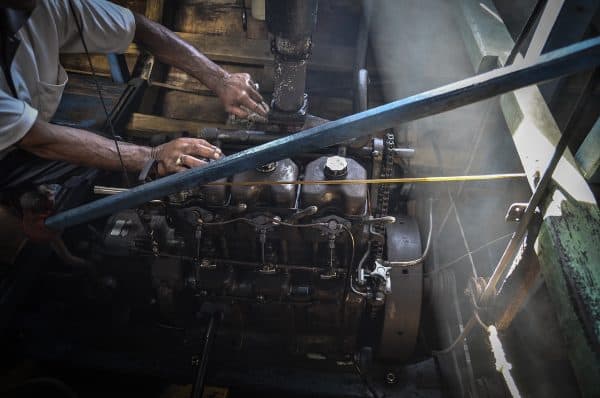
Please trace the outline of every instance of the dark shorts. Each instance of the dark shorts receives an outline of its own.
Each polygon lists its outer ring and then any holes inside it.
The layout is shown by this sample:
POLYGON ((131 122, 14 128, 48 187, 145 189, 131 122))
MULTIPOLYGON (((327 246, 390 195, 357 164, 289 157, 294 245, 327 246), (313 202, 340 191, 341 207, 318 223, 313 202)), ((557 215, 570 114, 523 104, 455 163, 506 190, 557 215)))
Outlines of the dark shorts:
POLYGON ((25 151, 18 149, 11 152, 0 161, 0 202, 9 205, 16 205, 20 196, 26 192, 36 190, 38 186, 46 184, 60 184, 63 189, 60 197, 71 196, 66 193, 79 186, 87 185, 97 175, 97 170, 83 167, 60 161, 43 159, 25 151))
POLYGON ((70 176, 79 169, 81 171, 81 167, 63 162, 59 161, 54 161, 41 158, 17 148, 0 161, 0 191, 30 189, 43 184, 60 183, 70 176))

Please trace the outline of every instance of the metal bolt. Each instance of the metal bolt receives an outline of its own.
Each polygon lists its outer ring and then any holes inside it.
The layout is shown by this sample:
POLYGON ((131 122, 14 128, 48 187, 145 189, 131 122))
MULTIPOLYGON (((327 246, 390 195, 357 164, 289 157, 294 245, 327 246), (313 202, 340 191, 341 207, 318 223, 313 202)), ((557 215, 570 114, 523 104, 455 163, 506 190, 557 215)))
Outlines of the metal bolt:
POLYGON ((346 176, 347 172, 348 162, 345 157, 337 156, 331 156, 326 159, 324 170, 325 175, 330 178, 340 178, 346 176))
POLYGON ((385 376, 385 380, 386 384, 392 385, 397 383, 398 381, 398 379, 395 373, 391 371, 388 371, 385 376))

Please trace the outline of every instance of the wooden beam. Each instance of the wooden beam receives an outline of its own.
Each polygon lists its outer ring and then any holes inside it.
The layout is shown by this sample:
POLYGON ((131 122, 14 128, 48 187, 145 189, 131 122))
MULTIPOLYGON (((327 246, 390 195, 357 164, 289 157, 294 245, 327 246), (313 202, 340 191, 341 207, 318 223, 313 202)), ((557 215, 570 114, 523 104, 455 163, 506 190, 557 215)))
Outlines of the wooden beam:
POLYGON ((193 135, 200 135, 203 128, 212 127, 225 128, 225 124, 219 123, 202 122, 186 120, 180 120, 157 116, 138 113, 134 113, 131 120, 126 128, 129 135, 136 136, 144 136, 146 137, 157 134, 177 134, 185 131, 193 135))
POLYGON ((145 15, 147 18, 156 22, 162 22, 164 6, 164 0, 147 0, 146 3, 145 15))
MULTIPOLYGON (((191 33, 177 32, 179 36, 204 53, 209 59, 216 61, 260 65, 273 64, 273 56, 270 50, 270 42, 266 40, 254 40, 239 36, 221 36, 191 33)), ((313 52, 308 64, 309 68, 323 70, 352 71, 354 63, 354 48, 339 46, 330 46, 323 43, 314 42, 313 52)))

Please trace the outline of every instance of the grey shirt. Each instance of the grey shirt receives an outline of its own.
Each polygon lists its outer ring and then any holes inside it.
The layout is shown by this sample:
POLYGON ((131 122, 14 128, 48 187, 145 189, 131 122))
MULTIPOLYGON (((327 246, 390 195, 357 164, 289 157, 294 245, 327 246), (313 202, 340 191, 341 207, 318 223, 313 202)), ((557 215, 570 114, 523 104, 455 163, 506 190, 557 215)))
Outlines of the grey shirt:
MULTIPOLYGON (((84 51, 68 0, 39 0, 29 19, 16 35, 21 41, 11 65, 11 73, 18 99, 13 97, 4 75, 0 72, 0 159, 28 132, 38 117, 42 120, 49 121, 56 111, 68 79, 66 72, 59 62, 59 53, 80 53, 84 51)), ((83 34, 89 51, 93 53, 123 53, 132 41, 135 31, 135 23, 133 15, 129 10, 104 0, 72 0, 77 18, 81 21, 83 34)))

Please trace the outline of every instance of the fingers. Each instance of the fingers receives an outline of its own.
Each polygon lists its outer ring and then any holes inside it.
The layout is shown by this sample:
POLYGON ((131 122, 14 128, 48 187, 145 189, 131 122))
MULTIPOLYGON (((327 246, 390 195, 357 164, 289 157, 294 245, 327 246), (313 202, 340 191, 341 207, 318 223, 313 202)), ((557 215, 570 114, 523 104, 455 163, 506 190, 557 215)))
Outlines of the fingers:
POLYGON ((155 152, 160 155, 156 158, 159 162, 158 167, 159 176, 187 170, 191 168, 207 165, 207 161, 198 158, 200 157, 207 159, 218 159, 223 156, 221 149, 213 145, 202 139, 190 138, 180 138, 162 145, 159 151, 155 152))
POLYGON ((214 160, 218 159, 222 156, 222 152, 218 147, 208 144, 209 143, 204 144, 197 142, 191 145, 188 151, 185 151, 184 154, 189 155, 194 155, 202 157, 209 159, 214 159, 214 160))
POLYGON ((219 95, 228 112, 233 114, 241 118, 245 118, 254 113, 263 117, 268 117, 269 107, 265 102, 258 89, 258 85, 253 82, 249 74, 245 73, 237 73, 230 75, 226 82, 225 89, 221 91, 219 95))
POLYGON ((207 162, 203 160, 197 158, 193 156, 187 155, 181 155, 181 159, 183 164, 189 168, 200 167, 207 164, 207 162))
POLYGON ((250 82, 250 83, 247 90, 251 99, 257 103, 260 103, 264 102, 264 101, 262 96, 254 86, 254 84, 250 82))
POLYGON ((252 88, 249 91, 249 95, 246 97, 241 105, 246 106, 252 112, 256 113, 264 117, 267 117, 269 108, 260 95, 257 91, 252 88))
POLYGON ((262 105, 264 102, 260 98, 258 102, 251 97, 249 92, 245 92, 239 96, 237 103, 232 103, 228 111, 240 117, 245 118, 251 113, 256 113, 266 118, 268 112, 266 104, 262 105), (237 107, 237 111, 241 111, 246 113, 242 116, 235 112, 237 107))
POLYGON ((239 107, 235 106, 229 106, 226 111, 242 119, 246 119, 249 115, 250 113, 247 111, 246 111, 239 107))
POLYGON ((218 147, 213 145, 202 139, 188 138, 181 138, 181 145, 179 149, 181 154, 188 155, 192 155, 206 158, 211 159, 219 159, 222 155, 222 151, 218 147))

